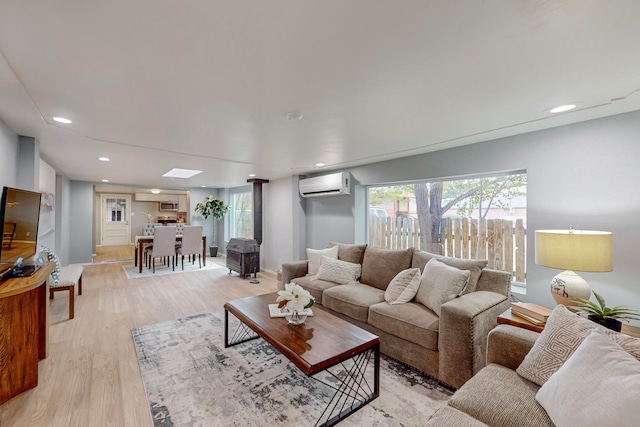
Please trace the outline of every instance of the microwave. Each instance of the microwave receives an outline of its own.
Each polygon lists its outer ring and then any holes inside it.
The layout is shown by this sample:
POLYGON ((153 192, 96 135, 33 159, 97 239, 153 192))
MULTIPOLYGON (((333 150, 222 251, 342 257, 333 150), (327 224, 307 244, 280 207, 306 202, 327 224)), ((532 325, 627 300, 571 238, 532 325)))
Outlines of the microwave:
POLYGON ((179 206, 178 202, 174 202, 166 201, 164 202, 159 202, 159 211, 172 211, 177 212, 179 208, 179 206))

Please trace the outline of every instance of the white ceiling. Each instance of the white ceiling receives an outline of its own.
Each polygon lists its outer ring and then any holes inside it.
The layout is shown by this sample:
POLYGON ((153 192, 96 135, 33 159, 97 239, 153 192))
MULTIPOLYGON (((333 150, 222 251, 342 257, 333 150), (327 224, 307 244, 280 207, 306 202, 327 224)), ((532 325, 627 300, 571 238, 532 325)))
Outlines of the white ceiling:
POLYGON ((1 0, 0 5, 0 118, 19 134, 37 137, 43 158, 71 179, 168 188, 242 186, 251 172, 266 180, 319 171, 313 164, 324 161, 328 170, 432 151, 640 109, 640 57, 638 53, 640 0, 413 0, 197 0, 163 1, 154 0, 68 1, 1 0), (185 181, 160 177, 173 166, 205 171, 185 181), (568 102, 579 103, 577 111, 553 116, 544 110, 568 102), (283 116, 292 109, 305 114, 301 121, 287 121, 283 116), (63 116, 74 121, 70 125, 56 124, 50 117, 63 116), (112 158, 108 163, 98 161, 99 155, 112 158))

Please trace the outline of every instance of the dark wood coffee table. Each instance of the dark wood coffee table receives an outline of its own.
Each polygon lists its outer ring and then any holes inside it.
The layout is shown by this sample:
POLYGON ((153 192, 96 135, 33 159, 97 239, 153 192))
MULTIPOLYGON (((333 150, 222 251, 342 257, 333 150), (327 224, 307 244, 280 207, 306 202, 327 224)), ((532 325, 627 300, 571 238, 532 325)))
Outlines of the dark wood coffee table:
POLYGON ((304 324, 292 327, 284 318, 270 318, 268 305, 276 302, 277 294, 273 293, 229 301, 225 305, 225 348, 261 337, 283 354, 304 373, 315 380, 327 385, 335 390, 335 394, 318 420, 316 425, 329 426, 337 423, 379 396, 380 343, 378 337, 317 307, 313 307, 314 315, 307 318, 304 324), (329 384, 313 376, 349 360, 354 363, 342 366, 348 374, 340 379, 341 385, 329 384), (373 359, 374 379, 373 388, 364 376, 371 359, 373 359), (229 311, 240 321, 234 334, 230 337, 229 311))

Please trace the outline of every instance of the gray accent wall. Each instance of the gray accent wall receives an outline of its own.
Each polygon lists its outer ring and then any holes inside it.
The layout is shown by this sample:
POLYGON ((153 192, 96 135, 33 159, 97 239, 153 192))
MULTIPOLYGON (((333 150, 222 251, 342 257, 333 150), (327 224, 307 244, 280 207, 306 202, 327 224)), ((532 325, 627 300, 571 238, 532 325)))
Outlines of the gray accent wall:
POLYGON ((93 211, 94 201, 94 184, 90 182, 76 181, 70 181, 70 199, 69 208, 70 212, 69 217, 70 231, 69 264, 82 263, 92 263, 92 256, 95 252, 95 243, 93 235, 93 223, 94 215, 93 211))
MULTIPOLYGON (((347 169, 359 184, 364 185, 426 179, 435 179, 510 170, 526 170, 528 175, 527 252, 527 294, 524 299, 551 307, 555 305, 549 290, 550 280, 560 271, 535 265, 533 253, 534 229, 565 229, 570 228, 612 231, 614 236, 614 267, 611 273, 580 273, 611 305, 627 305, 640 310, 640 265, 637 261, 640 229, 636 224, 640 209, 640 197, 637 190, 640 179, 640 111, 638 111, 456 148, 347 169)), ((357 234, 354 214, 357 191, 348 196, 337 196, 306 200, 306 247, 325 248, 330 240, 354 241, 357 234)))

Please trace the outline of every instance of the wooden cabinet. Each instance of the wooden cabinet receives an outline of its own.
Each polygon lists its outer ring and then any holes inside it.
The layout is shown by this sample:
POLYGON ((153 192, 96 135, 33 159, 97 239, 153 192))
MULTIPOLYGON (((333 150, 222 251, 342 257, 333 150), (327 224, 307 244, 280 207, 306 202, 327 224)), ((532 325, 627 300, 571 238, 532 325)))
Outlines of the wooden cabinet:
POLYGON ((182 212, 187 212, 189 211, 187 203, 187 196, 185 195, 178 195, 179 211, 182 212))

